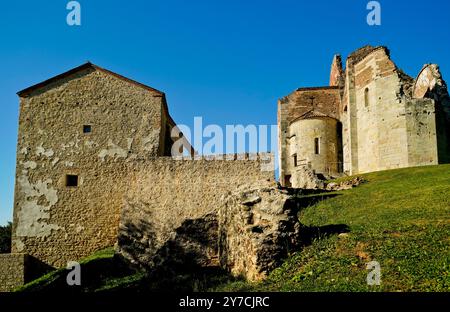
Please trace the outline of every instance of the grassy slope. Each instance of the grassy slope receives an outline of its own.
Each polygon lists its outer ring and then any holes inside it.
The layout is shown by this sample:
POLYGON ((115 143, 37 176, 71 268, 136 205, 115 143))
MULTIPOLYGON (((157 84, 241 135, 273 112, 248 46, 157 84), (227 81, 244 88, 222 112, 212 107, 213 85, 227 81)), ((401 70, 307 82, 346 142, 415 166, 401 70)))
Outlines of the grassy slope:
POLYGON ((114 249, 111 247, 97 252, 90 256, 80 260, 82 286, 67 287, 66 276, 70 271, 63 268, 51 272, 15 290, 18 291, 62 291, 86 292, 108 290, 114 289, 119 287, 122 290, 134 286, 135 282, 141 280, 144 275, 139 272, 134 272, 118 266, 114 259, 114 249))
MULTIPOLYGON (((236 280, 232 281, 219 275, 200 278, 186 276, 187 285, 185 289, 223 291, 450 291, 450 164, 441 166, 413 168, 373 173, 363 176, 369 182, 349 191, 336 192, 335 197, 324 200, 301 211, 300 220, 305 226, 315 226, 325 230, 330 225, 347 225, 351 232, 341 236, 324 232, 322 237, 318 237, 300 251, 293 253, 281 267, 271 273, 265 282, 254 284, 236 280), (365 264, 372 260, 378 261, 381 266, 382 280, 380 286, 367 286, 366 280, 367 272, 365 264)), ((147 280, 143 274, 117 269, 113 261, 113 249, 108 249, 81 261, 83 284, 80 291, 119 290, 130 289, 144 291, 158 288, 154 281, 147 280)), ((65 279, 67 271, 59 270, 25 286, 20 290, 48 290, 66 288, 65 279)))
POLYGON ((214 290, 224 290, 307 291, 450 291, 450 165, 441 165, 380 172, 362 175, 369 182, 349 191, 338 192, 338 196, 320 202, 300 212, 300 219, 303 224, 310 226, 320 226, 344 224, 350 227, 349 235, 334 235, 315 240, 301 251, 291 255, 284 265, 270 274, 266 282, 255 284, 236 282, 222 285, 214 290), (366 264, 372 260, 379 261, 381 268, 381 286, 367 286, 366 279, 367 275, 366 264))

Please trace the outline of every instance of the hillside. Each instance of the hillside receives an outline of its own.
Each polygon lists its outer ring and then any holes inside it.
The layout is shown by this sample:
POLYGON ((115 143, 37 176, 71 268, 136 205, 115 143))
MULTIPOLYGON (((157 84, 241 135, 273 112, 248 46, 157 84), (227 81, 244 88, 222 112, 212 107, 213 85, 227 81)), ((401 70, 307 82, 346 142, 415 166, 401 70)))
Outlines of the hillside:
MULTIPOLYGON (((312 204, 298 212, 306 234, 302 251, 293 251, 283 265, 271 273, 265 282, 251 283, 229 277, 223 272, 212 271, 198 275, 182 275, 175 283, 182 290, 237 291, 450 291, 450 165, 442 165, 380 172, 362 175, 367 182, 351 190, 310 195, 303 200, 312 204), (381 268, 381 286, 368 286, 366 282, 366 264, 371 261, 379 261, 381 268)), ((83 261, 84 282, 81 291, 123 290, 130 289, 143 291, 169 287, 169 282, 147 278, 142 273, 119 269, 113 260, 113 251, 109 249, 83 261)), ((60 269, 26 286, 20 290, 50 290, 65 287, 65 272, 60 269)))
POLYGON ((368 182, 351 190, 336 193, 337 196, 324 200, 301 211, 300 220, 305 226, 314 226, 324 230, 321 234, 300 252, 295 253, 278 269, 274 271, 264 283, 250 285, 245 283, 230 283, 217 288, 221 290, 317 291, 450 291, 450 165, 403 169, 380 172, 362 175, 368 182), (379 261, 381 268, 381 286, 367 286, 366 278, 368 271, 365 264, 373 260, 379 261), (348 233, 339 235, 327 235, 327 230, 332 225, 343 228, 348 227, 348 233))

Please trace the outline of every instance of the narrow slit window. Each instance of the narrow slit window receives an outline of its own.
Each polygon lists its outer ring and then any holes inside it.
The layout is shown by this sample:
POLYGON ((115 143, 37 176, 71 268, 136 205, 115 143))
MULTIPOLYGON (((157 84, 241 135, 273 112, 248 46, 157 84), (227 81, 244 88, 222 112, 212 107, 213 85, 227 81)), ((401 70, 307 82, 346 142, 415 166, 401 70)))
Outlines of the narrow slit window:
POLYGON ((369 105, 369 90, 367 87, 364 92, 364 95, 365 107, 368 107, 369 105))
POLYGON ((320 154, 320 138, 315 138, 314 143, 315 153, 316 155, 320 154))
POLYGON ((293 157, 294 167, 297 167, 298 165, 298 163, 297 154, 294 154, 293 157))
POLYGON ((66 187, 77 187, 78 185, 78 175, 66 175, 66 187))
POLYGON ((83 125, 83 133, 90 133, 92 132, 92 128, 91 125, 83 125))

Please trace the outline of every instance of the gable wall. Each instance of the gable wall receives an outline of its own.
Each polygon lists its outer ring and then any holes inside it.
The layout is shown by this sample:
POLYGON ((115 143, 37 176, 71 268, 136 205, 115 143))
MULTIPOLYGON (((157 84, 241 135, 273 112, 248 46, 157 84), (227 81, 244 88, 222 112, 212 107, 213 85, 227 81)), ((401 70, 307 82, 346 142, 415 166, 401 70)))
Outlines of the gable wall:
POLYGON ((88 69, 33 92, 29 97, 21 98, 17 155, 13 237, 12 252, 27 253, 52 266, 62 267, 70 260, 76 260, 97 250, 115 244, 119 215, 124 191, 128 182, 126 178, 128 173, 127 163, 137 158, 155 157, 159 150, 162 96, 98 70, 88 69), (66 187, 66 174, 78 175, 78 187, 66 187), (92 132, 85 134, 82 129, 85 124, 92 125, 92 132))

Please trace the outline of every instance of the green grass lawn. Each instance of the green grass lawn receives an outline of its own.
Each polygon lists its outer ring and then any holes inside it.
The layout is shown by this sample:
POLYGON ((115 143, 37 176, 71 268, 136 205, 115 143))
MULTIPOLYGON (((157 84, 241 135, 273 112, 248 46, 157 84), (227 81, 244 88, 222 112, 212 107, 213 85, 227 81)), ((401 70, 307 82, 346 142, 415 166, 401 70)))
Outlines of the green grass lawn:
POLYGON ((300 251, 292 254, 282 266, 271 273, 265 282, 254 284, 242 282, 227 283, 214 288, 214 290, 232 291, 450 291, 450 165, 411 168, 380 172, 362 175, 368 182, 352 190, 336 192, 336 196, 319 202, 302 210, 299 215, 302 224, 319 228, 331 225, 348 225, 350 232, 346 234, 318 237, 300 251), (381 269, 381 286, 368 286, 366 280, 367 275, 366 264, 373 260, 379 262, 381 269))
MULTIPOLYGON (((299 211, 299 219, 305 228, 316 229, 314 238, 298 251, 293 251, 283 265, 269 274, 266 282, 250 283, 237 279, 232 279, 225 274, 211 274, 200 276, 180 276, 176 283, 184 290, 231 291, 450 291, 450 165, 441 165, 380 172, 362 175, 367 182, 351 190, 322 194, 310 195, 302 200, 315 203, 299 211), (365 265, 371 261, 378 261, 381 267, 381 286, 368 286, 366 280, 368 272, 365 265), (347 228, 348 233, 329 232, 334 228, 347 228), (311 195, 323 199, 317 202, 310 199, 311 195)), ((149 280, 143 273, 118 269, 113 260, 113 248, 95 254, 82 261, 82 273, 88 278, 83 281, 82 291, 124 290, 129 289, 142 291, 159 289, 158 281, 149 280)), ((21 288, 30 291, 64 288, 67 271, 57 270, 21 288)))

